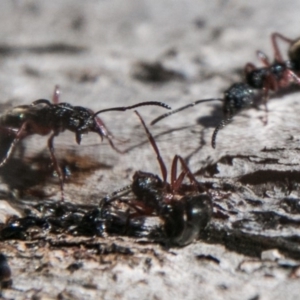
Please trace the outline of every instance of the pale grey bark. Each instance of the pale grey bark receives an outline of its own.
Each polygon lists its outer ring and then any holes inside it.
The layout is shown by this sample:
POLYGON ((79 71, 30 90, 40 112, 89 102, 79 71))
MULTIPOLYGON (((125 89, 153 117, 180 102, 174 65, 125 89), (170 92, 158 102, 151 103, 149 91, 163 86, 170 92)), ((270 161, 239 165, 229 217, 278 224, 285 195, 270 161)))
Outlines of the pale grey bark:
MULTIPOLYGON (((1 252, 7 255, 13 274, 13 289, 3 291, 4 298, 12 299, 257 299, 297 299, 300 291, 297 279, 299 275, 299 137, 298 126, 300 111, 299 93, 290 93, 269 101, 268 125, 264 127, 259 117, 265 116, 263 110, 250 109, 236 116, 233 122, 218 134, 216 151, 210 147, 211 134, 221 115, 219 103, 204 104, 173 116, 150 128, 168 167, 176 153, 188 158, 190 169, 199 174, 198 180, 215 181, 214 209, 215 215, 201 239, 184 248, 167 250, 154 243, 143 243, 126 237, 88 238, 48 235, 41 241, 1 241, 1 252), (73 263, 79 263, 79 270, 72 269, 73 263)), ((248 60, 259 64, 254 52, 259 49, 272 56, 270 34, 276 30, 291 38, 299 37, 299 4, 294 1, 161 1, 145 0, 71 1, 4 1, 0 3, 0 66, 1 110, 41 98, 50 98, 55 84, 60 84, 62 93, 61 101, 88 107, 94 110, 144 101, 163 101, 175 108, 198 99, 222 96, 222 91, 236 81, 240 81, 242 68, 248 60), (140 63, 158 63, 169 71, 157 83, 146 81, 140 63)), ((84 137, 81 147, 76 145, 74 136, 69 133, 61 134, 54 143, 58 158, 83 156, 83 161, 76 179, 65 185, 66 202, 96 204, 103 196, 129 184, 136 169, 160 174, 154 153, 136 116, 131 112, 119 113, 111 112, 101 116, 113 134, 126 142, 116 142, 119 148, 131 150, 122 156, 112 151, 105 140, 102 145, 95 133, 84 137), (90 168, 90 164, 96 164, 95 169, 87 173, 82 172, 90 168)), ((17 199, 24 184, 33 184, 25 164, 35 155, 46 148, 47 137, 35 137, 24 141, 24 149, 18 148, 15 154, 25 165, 10 163, 8 168, 0 171, 2 207, 11 204, 15 210, 30 205, 30 201, 9 200, 13 194, 17 199)), ((53 199, 58 201, 60 197, 57 180, 53 178, 40 186, 53 199)), ((147 123, 164 111, 160 107, 138 109, 147 123)), ((2 221, 14 212, 9 209, 3 211, 2 221)))

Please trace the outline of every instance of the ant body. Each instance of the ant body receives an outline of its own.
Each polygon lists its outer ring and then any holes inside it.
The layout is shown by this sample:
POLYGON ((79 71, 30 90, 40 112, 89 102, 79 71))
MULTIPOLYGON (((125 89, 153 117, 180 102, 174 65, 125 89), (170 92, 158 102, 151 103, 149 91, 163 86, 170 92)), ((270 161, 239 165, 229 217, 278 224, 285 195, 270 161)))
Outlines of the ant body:
MULTIPOLYGON (((212 136, 211 144, 214 149, 216 146, 216 138, 219 131, 232 121, 232 118, 240 111, 245 108, 252 106, 257 95, 254 91, 262 90, 264 104, 266 113, 267 113, 267 102, 270 90, 271 91, 275 92, 282 88, 286 87, 292 83, 296 83, 300 85, 300 78, 298 75, 300 72, 300 38, 295 40, 289 39, 278 33, 274 33, 270 36, 274 51, 274 59, 273 63, 270 63, 266 55, 262 52, 258 50, 257 55, 264 65, 264 67, 258 68, 253 63, 247 63, 244 69, 245 73, 245 82, 235 83, 228 88, 224 93, 223 98, 201 99, 160 116, 152 121, 151 126, 168 116, 188 108, 204 102, 217 101, 223 101, 223 108, 224 118, 215 129, 212 136), (289 44, 288 55, 288 60, 284 61, 278 46, 278 39, 279 39, 289 44)), ((267 124, 267 118, 263 123, 267 124)))
MULTIPOLYGON (((286 37, 278 33, 273 33, 271 36, 271 41, 274 52, 274 60, 271 64, 266 54, 261 51, 257 51, 257 55, 260 61, 263 63, 264 67, 257 68, 253 63, 247 63, 244 69, 245 75, 245 80, 253 89, 262 90, 263 96, 263 105, 264 103, 266 114, 267 112, 267 102, 269 94, 269 91, 277 92, 280 88, 284 88, 288 86, 292 83, 300 84, 300 79, 299 75, 300 69, 300 38, 293 40, 286 37), (288 60, 284 60, 278 45, 278 40, 281 40, 289 44, 288 55, 288 60)), ((264 123, 268 123, 266 119, 264 123)))
POLYGON ((68 130, 75 133, 76 141, 79 145, 83 134, 90 132, 96 132, 102 139, 106 138, 113 149, 120 153, 124 153, 115 147, 110 134, 102 120, 97 115, 104 112, 113 111, 123 111, 141 106, 150 105, 155 105, 170 109, 170 107, 164 103, 153 101, 137 103, 131 106, 117 107, 100 110, 94 113, 93 111, 87 108, 79 106, 73 106, 67 103, 59 103, 60 90, 56 85, 51 103, 49 100, 42 99, 36 100, 32 104, 17 106, 3 114, 0 118, 0 126, 6 129, 10 132, 14 132, 15 136, 5 156, 0 163, 0 167, 4 165, 10 157, 17 143, 28 136, 35 134, 42 135, 46 135, 51 134, 48 140, 48 146, 54 168, 58 175, 60 183, 62 200, 64 199, 63 190, 63 183, 64 177, 61 169, 55 156, 53 143, 55 137, 64 131, 68 130))
MULTIPOLYGON (((170 183, 167 182, 167 169, 154 139, 138 112, 136 112, 146 132, 149 141, 157 156, 162 175, 162 179, 158 176, 148 172, 138 171, 133 175, 133 182, 129 188, 135 196, 136 200, 120 201, 127 203, 130 208, 135 211, 128 217, 130 218, 143 215, 148 216, 158 216, 162 219, 164 236, 167 240, 167 244, 178 246, 184 246, 190 243, 199 236, 200 231, 205 228, 211 217, 212 213, 212 204, 211 197, 206 193, 206 188, 197 181, 189 169, 181 156, 175 155, 172 162, 170 183), (177 177, 177 166, 178 162, 182 165, 183 170, 177 177), (184 184, 183 181, 186 176, 189 180, 191 184, 184 184)), ((105 200, 105 204, 115 201, 113 198, 105 200)))

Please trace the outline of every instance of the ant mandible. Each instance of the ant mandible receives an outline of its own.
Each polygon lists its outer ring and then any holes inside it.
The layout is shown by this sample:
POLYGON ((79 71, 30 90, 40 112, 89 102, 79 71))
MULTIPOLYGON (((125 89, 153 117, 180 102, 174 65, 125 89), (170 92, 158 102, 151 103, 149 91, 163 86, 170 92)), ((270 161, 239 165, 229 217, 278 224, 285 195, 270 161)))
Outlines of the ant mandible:
MULTIPOLYGON (((181 156, 175 155, 172 162, 170 184, 167 180, 167 169, 154 139, 139 113, 135 111, 141 122, 147 135, 149 141, 156 154, 161 171, 162 179, 158 176, 148 172, 138 171, 133 175, 133 181, 129 188, 135 196, 136 200, 130 200, 126 203, 136 212, 129 217, 145 215, 148 216, 153 215, 157 215, 163 220, 164 232, 167 245, 184 246, 192 242, 207 225, 212 215, 212 203, 210 195, 207 193, 207 189, 199 183, 191 172, 181 156), (177 177, 177 166, 179 162, 183 170, 177 177), (190 184, 183 183, 185 177, 189 178, 190 184)), ((106 200, 106 204, 116 200, 114 198, 106 200)))
POLYGON ((53 143, 55 138, 64 131, 68 130, 75 133, 76 141, 79 145, 83 134, 90 132, 96 132, 102 139, 106 138, 113 149, 120 153, 125 153, 115 147, 110 134, 102 120, 97 116, 101 113, 112 111, 123 111, 146 105, 154 105, 169 109, 169 106, 161 102, 151 101, 138 103, 130 106, 116 107, 100 110, 94 113, 91 109, 79 106, 74 106, 68 103, 59 103, 60 93, 59 86, 55 86, 54 93, 52 99, 52 104, 49 100, 41 99, 35 101, 29 105, 21 105, 15 107, 3 114, 0 118, 0 125, 10 131, 16 134, 5 156, 0 163, 0 168, 4 165, 10 157, 15 147, 19 141, 33 134, 44 135, 51 134, 48 140, 48 146, 54 168, 58 175, 60 183, 61 195, 61 199, 64 200, 63 184, 64 186, 64 176, 62 171, 55 156, 53 143))
MULTIPOLYGON (((286 37, 278 33, 273 33, 271 36, 271 40, 274 51, 274 59, 273 63, 270 63, 266 55, 260 51, 256 52, 259 58, 266 67, 258 68, 252 63, 247 63, 244 69, 245 71, 245 82, 233 83, 224 93, 223 98, 201 99, 160 116, 153 120, 150 125, 153 125, 163 119, 171 115, 201 103, 213 101, 222 101, 224 117, 222 121, 218 124, 213 133, 211 143, 212 147, 216 148, 216 139, 218 132, 231 122, 234 116, 243 109, 252 106, 257 95, 254 90, 262 90, 263 96, 263 103, 267 115, 267 102, 270 90, 275 92, 282 88, 286 87, 292 83, 300 84, 300 78, 298 75, 300 71, 300 38, 293 40, 286 37), (289 44, 288 55, 288 60, 284 61, 283 57, 279 49, 278 40, 281 40, 289 44)), ((267 124, 267 117, 263 123, 267 124)))

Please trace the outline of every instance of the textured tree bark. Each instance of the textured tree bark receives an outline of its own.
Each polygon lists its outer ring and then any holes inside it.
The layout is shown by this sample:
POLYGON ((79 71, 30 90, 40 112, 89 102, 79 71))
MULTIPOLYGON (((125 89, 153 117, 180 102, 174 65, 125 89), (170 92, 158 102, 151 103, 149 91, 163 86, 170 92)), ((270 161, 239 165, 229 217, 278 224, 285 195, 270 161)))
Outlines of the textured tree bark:
MULTIPOLYGON (((250 108, 238 114, 231 123, 218 133, 216 150, 210 144, 213 129, 222 119, 220 102, 203 104, 169 117, 154 126, 149 126, 169 170, 175 153, 183 156, 198 180, 212 184, 213 215, 207 227, 196 241, 187 247, 167 249, 146 239, 135 239, 124 236, 88 237, 43 232, 38 226, 30 228, 30 238, 1 241, 1 253, 5 254, 12 271, 13 288, 2 290, 3 297, 10 299, 200 299, 296 299, 300 291, 296 278, 300 277, 299 216, 299 138, 298 125, 300 112, 299 89, 294 88, 273 96, 268 103, 268 123, 265 127, 260 119, 265 116, 263 109, 250 108)), ((62 93, 61 101, 90 108, 95 111, 113 106, 128 105, 141 101, 163 101, 175 108, 201 98, 221 97, 223 91, 233 83, 241 81, 243 66, 249 61, 256 63, 255 50, 261 49, 273 58, 269 35, 276 30, 291 38, 298 38, 299 3, 275 0, 238 3, 231 1, 175 1, 121 0, 88 2, 68 1, 44 1, 0 2, 0 61, 1 113, 15 105, 28 104, 39 98, 50 99, 55 84, 60 84, 62 93)), ((55 153, 68 176, 65 186, 66 203, 96 205, 104 196, 129 184, 135 171, 140 170, 160 175, 160 169, 140 122, 132 112, 111 112, 100 116, 116 139, 117 147, 128 150, 124 156, 112 151, 107 142, 92 134, 83 137, 82 145, 76 145, 74 136, 70 133, 63 133, 54 141, 55 153)), ((13 215, 24 215, 33 204, 59 202, 60 196, 58 181, 52 170, 47 149, 47 137, 33 136, 19 143, 14 155, 0 171, 1 223, 13 215)), ((164 111, 155 107, 138 109, 147 124, 164 111)), ((3 156, 12 138, 3 128, 0 133, 1 144, 0 155, 3 156)))

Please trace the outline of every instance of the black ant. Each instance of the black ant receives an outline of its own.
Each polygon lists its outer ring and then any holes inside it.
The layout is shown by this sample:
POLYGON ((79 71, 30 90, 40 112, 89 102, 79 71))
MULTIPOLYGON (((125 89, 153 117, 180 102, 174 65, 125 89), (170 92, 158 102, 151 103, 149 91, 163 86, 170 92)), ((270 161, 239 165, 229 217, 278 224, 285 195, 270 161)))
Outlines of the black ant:
POLYGON ((216 139, 218 132, 231 122, 233 117, 239 112, 244 109, 250 107, 253 103, 255 99, 255 94, 252 88, 246 83, 241 82, 233 84, 229 89, 224 92, 224 98, 219 98, 201 99, 194 102, 181 107, 168 113, 162 115, 158 117, 151 122, 151 125, 153 125, 165 118, 176 113, 204 102, 217 101, 223 101, 223 111, 224 117, 222 121, 218 124, 213 133, 211 143, 212 147, 215 148, 216 146, 216 139))
POLYGON ((273 33, 271 36, 271 41, 274 52, 274 60, 271 64, 266 54, 261 51, 257 51, 257 55, 260 61, 263 63, 264 67, 258 68, 253 63, 247 63, 244 69, 246 82, 254 89, 263 90, 263 103, 267 113, 267 105, 266 105, 270 91, 276 92, 281 88, 287 87, 292 83, 300 84, 300 77, 297 75, 300 71, 300 38, 293 40, 286 37, 278 33, 273 33), (284 60, 278 45, 278 40, 281 40, 289 44, 288 55, 288 60, 284 60))
MULTIPOLYGON (((199 183, 189 169, 181 156, 175 155, 172 162, 170 184, 167 180, 167 169, 154 139, 142 118, 137 111, 135 111, 141 122, 146 132, 148 139, 156 154, 160 167, 162 175, 162 179, 158 176, 148 172, 138 171, 134 174, 132 183, 129 187, 137 199, 125 201, 134 212, 128 217, 141 216, 159 216, 163 221, 163 228, 164 236, 167 240, 166 243, 177 246, 184 246, 190 243, 199 236, 201 230, 205 228, 211 218, 212 212, 212 205, 211 196, 206 193, 207 189, 199 183), (177 177, 177 166, 179 162, 183 170, 177 177), (189 180, 191 184, 184 184, 183 181, 186 176, 189 180)), ((114 198, 108 198, 104 203, 106 204, 116 200, 115 195, 121 191, 115 193, 114 198)))
POLYGON ((43 202, 38 204, 31 208, 24 211, 25 216, 20 218, 12 217, 7 220, 4 226, 0 231, 0 236, 2 240, 13 239, 21 239, 36 238, 36 232, 31 232, 29 229, 33 227, 39 228, 41 234, 56 233, 56 234, 65 233, 76 235, 95 236, 103 236, 108 232, 114 232, 118 230, 118 223, 121 223, 124 218, 124 225, 125 223, 126 217, 125 213, 120 213, 120 217, 118 212, 105 210, 105 209, 100 210, 97 206, 89 205, 81 205, 68 203, 64 202, 52 203, 43 202))
MULTIPOLYGON (((282 88, 286 87, 292 83, 300 84, 300 78, 298 74, 300 71, 300 38, 295 40, 289 39, 278 33, 272 33, 271 38, 274 51, 274 59, 273 63, 270 63, 266 55, 260 51, 256 52, 259 58, 266 67, 258 68, 251 63, 246 64, 245 69, 245 82, 235 83, 226 90, 223 98, 215 98, 198 100, 192 103, 160 116, 152 121, 150 125, 153 125, 166 117, 198 104, 211 101, 223 101, 223 108, 224 118, 215 129, 212 136, 211 144, 214 149, 216 146, 216 138, 219 131, 232 121, 232 118, 243 109, 252 106, 257 95, 254 91, 257 90, 262 90, 263 96, 263 105, 264 103, 266 114, 267 112, 267 102, 270 90, 271 91, 275 92, 282 88), (289 44, 288 55, 289 59, 284 61, 277 42, 278 38, 279 39, 289 44)), ((267 118, 263 123, 267 124, 267 118)))
POLYGON ((102 139, 106 138, 113 149, 120 153, 125 153, 115 147, 110 134, 102 120, 97 116, 101 113, 111 111, 123 111, 141 106, 152 105, 160 106, 164 108, 170 109, 169 106, 161 102, 152 101, 142 102, 129 106, 111 108, 100 110, 94 113, 93 111, 87 108, 79 106, 73 106, 68 103, 59 103, 60 91, 56 85, 52 99, 52 104, 49 100, 41 99, 35 101, 29 105, 21 105, 15 107, 3 114, 0 118, 0 126, 15 134, 14 138, 5 156, 0 163, 0 168, 4 165, 10 157, 17 143, 28 136, 35 134, 42 135, 46 135, 51 134, 48 140, 48 146, 54 168, 58 175, 60 183, 62 200, 64 199, 63 188, 64 175, 55 156, 53 142, 55 137, 59 135, 62 131, 68 130, 75 133, 76 141, 79 145, 83 134, 90 132, 96 132, 102 139))

